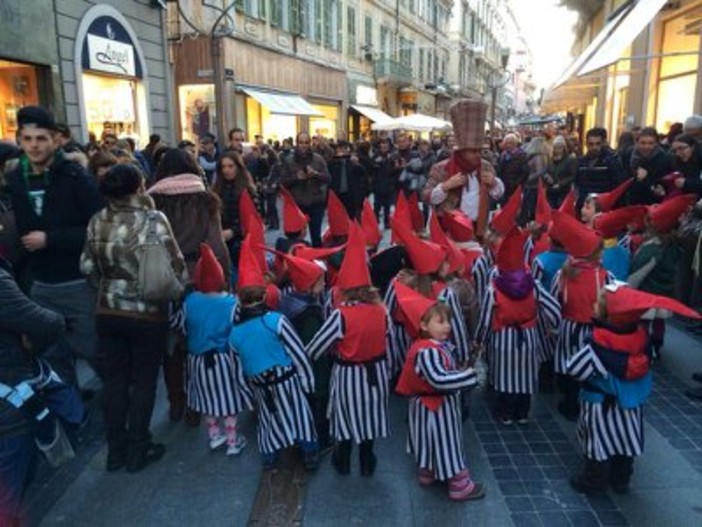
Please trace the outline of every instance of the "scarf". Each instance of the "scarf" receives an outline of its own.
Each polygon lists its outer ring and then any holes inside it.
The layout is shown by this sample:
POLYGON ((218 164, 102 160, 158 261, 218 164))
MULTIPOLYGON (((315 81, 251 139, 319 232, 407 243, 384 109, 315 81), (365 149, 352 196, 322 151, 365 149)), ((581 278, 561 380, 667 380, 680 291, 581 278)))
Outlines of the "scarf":
POLYGON ((470 177, 471 173, 475 175, 480 183, 479 190, 479 204, 476 229, 475 232, 477 237, 481 237, 484 234, 488 219, 490 200, 488 186, 480 181, 482 162, 482 158, 476 165, 472 165, 466 162, 464 158, 460 155, 459 151, 454 151, 451 156, 446 166, 447 175, 450 177, 459 172, 465 174, 470 177))
POLYGON ((518 271, 514 271, 501 273, 496 277, 494 282, 497 289, 510 298, 516 300, 520 300, 531 294, 534 288, 534 280, 531 274, 523 269, 518 271))
POLYGON ((206 188, 200 176, 193 174, 179 174, 181 175, 170 176, 158 181, 148 189, 147 194, 154 194, 177 195, 197 193, 206 191, 206 188))

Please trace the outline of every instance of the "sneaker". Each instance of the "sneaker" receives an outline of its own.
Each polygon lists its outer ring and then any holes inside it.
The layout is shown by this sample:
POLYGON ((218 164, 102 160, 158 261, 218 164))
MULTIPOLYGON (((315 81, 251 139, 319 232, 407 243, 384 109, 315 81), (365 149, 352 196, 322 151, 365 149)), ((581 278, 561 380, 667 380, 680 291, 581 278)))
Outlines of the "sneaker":
POLYGON ((508 426, 512 425, 514 422, 511 418, 507 417, 502 417, 500 420, 500 421, 503 425, 508 426))
POLYGON ((433 471, 426 469, 419 469, 418 478, 419 484, 426 487, 432 485, 436 482, 433 471))
POLYGON ((528 417, 522 417, 517 420, 517 423, 520 425, 528 425, 530 421, 528 417))
POLYGON ((227 456, 236 456, 240 454, 246 446, 247 444, 246 438, 242 435, 238 435, 236 440, 233 445, 228 446, 226 453, 227 456))
POLYGON ((150 442, 145 446, 136 449, 132 449, 128 452, 126 466, 126 471, 129 473, 135 473, 141 471, 148 465, 156 462, 163 458, 166 452, 166 448, 165 445, 150 442))
POLYGON ((227 437, 223 434, 218 434, 218 435, 210 439, 209 446, 211 450, 215 450, 219 448, 221 446, 226 443, 227 437))
POLYGON ((449 488, 449 498, 453 501, 468 501, 481 499, 485 497, 485 490, 483 484, 474 482, 471 484, 467 484, 464 489, 449 488))

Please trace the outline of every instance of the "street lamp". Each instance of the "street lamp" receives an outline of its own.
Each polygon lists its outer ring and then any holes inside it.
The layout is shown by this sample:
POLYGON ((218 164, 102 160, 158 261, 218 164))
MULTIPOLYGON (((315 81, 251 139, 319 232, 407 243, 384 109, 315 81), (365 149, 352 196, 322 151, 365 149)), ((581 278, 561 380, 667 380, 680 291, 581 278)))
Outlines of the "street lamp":
POLYGON ((493 70, 488 77, 487 81, 491 91, 491 102, 490 127, 491 135, 494 135, 496 119, 496 115, 497 97, 499 89, 505 86, 510 80, 510 76, 505 74, 510 55, 510 49, 505 47, 500 49, 501 66, 501 70, 493 70), (499 78, 495 80, 492 76, 499 73, 499 78))

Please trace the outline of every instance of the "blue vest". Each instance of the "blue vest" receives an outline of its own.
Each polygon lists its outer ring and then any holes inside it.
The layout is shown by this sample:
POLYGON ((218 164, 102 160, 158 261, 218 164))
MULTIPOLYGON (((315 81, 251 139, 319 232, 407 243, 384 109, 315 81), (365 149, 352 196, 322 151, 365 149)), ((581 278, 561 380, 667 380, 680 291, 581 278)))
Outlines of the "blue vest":
POLYGON ((292 366, 292 361, 288 355, 278 334, 278 327, 282 314, 275 312, 269 312, 264 315, 246 321, 233 327, 229 336, 229 345, 235 349, 240 358, 245 376, 250 377, 257 375, 276 366, 292 366))
POLYGON ((625 249, 618 245, 604 248, 602 256, 602 266, 608 271, 612 273, 617 280, 624 282, 628 280, 630 260, 629 252, 625 249))
POLYGON ((652 390, 652 375, 650 371, 643 377, 634 381, 627 381, 619 379, 613 375, 609 375, 605 378, 598 375, 589 378, 581 391, 581 399, 588 402, 601 404, 605 398, 605 393, 615 397, 619 406, 624 409, 633 409, 643 404, 649 396, 652 390), (588 384, 593 385, 598 391, 591 390, 587 388, 588 384))
POLYGON ((206 294, 199 292, 191 292, 185 299, 185 325, 187 336, 188 353, 196 355, 211 351, 223 352, 227 350, 227 344, 232 325, 232 316, 237 300, 232 294, 206 294))
POLYGON ((561 252, 548 251, 538 255, 536 258, 541 265, 543 270, 542 285, 549 291, 554 277, 563 266, 567 258, 567 253, 561 252))

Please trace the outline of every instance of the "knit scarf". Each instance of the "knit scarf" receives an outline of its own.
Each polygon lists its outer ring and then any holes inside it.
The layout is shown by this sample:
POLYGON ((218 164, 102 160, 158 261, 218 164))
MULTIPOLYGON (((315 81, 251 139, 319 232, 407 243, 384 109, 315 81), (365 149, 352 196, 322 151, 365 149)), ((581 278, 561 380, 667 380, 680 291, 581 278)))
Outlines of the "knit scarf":
POLYGON ((488 187, 480 180, 482 164, 482 159, 475 165, 468 164, 458 150, 454 151, 451 156, 446 166, 446 170, 449 177, 457 173, 462 173, 469 177, 473 174, 477 177, 480 183, 479 190, 479 204, 476 229, 475 232, 477 237, 481 237, 484 234, 488 219, 490 200, 488 187))
POLYGON ((197 193, 206 191, 206 189, 201 177, 194 174, 179 174, 181 175, 170 176, 158 181, 148 189, 147 194, 154 194, 177 195, 197 193))

